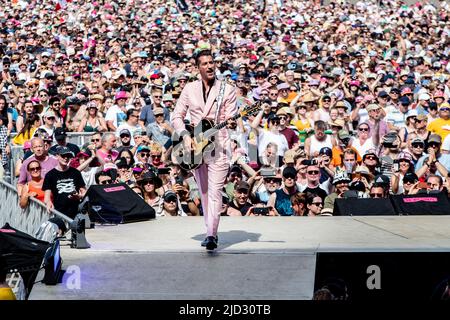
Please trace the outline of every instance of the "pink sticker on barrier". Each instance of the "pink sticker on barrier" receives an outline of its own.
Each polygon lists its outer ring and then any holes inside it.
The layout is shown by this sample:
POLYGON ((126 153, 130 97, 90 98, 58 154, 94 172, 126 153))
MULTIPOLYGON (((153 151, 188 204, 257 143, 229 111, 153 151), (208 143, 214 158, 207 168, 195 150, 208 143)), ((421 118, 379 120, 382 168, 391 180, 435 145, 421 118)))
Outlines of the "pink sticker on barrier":
POLYGON ((114 192, 126 190, 124 186, 116 186, 118 187, 105 188, 104 191, 109 193, 110 192, 114 192))
POLYGON ((7 233, 16 233, 16 231, 15 230, 7 229, 0 229, 0 232, 7 233))
POLYGON ((415 198, 405 198, 402 200, 406 203, 423 202, 438 202, 438 201, 437 197, 428 197, 422 198, 419 197, 415 198))

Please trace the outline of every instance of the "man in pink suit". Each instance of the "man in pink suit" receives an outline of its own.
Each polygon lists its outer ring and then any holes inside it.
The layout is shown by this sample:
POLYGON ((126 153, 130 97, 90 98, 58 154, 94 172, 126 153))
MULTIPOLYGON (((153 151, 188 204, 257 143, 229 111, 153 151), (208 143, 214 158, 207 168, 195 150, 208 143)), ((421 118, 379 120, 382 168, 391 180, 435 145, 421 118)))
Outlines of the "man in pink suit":
MULTIPOLYGON (((185 129, 184 119, 190 119, 192 125, 197 125, 203 118, 214 121, 216 116, 217 102, 221 86, 221 81, 215 78, 215 63, 210 50, 203 50, 198 53, 195 58, 202 79, 187 84, 180 95, 173 113, 172 124, 179 136, 183 137, 183 142, 186 150, 190 150, 194 147, 192 140, 188 134, 182 134, 185 129)), ((220 130, 215 137, 214 144, 214 152, 203 155, 203 163, 193 172, 200 190, 203 213, 207 230, 207 238, 201 243, 208 250, 214 250, 217 246, 217 233, 222 207, 222 189, 229 170, 230 156, 230 141, 227 130, 220 130)), ((235 88, 230 85, 226 84, 219 115, 218 122, 223 122, 237 113, 235 88)))

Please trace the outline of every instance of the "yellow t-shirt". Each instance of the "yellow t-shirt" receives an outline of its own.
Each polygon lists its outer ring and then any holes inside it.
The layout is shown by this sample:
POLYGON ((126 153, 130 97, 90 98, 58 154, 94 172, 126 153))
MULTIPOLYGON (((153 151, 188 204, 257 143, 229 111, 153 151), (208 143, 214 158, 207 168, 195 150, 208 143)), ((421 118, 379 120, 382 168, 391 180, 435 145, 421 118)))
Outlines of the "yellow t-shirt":
POLYGON ((28 133, 20 134, 14 137, 13 142, 16 145, 23 145, 24 143, 32 138, 34 134, 37 129, 38 128, 33 128, 35 129, 31 129, 28 133))
POLYGON ((7 287, 8 288, 0 288, 0 301, 3 300, 16 300, 16 297, 14 293, 11 288, 7 287))
POLYGON ((441 118, 439 118, 429 123, 429 124, 427 128, 430 132, 437 134, 442 137, 442 142, 450 132, 450 118, 449 120, 445 120, 441 118))
POLYGON ((306 129, 311 128, 311 125, 309 121, 307 120, 305 120, 305 122, 301 120, 292 121, 294 122, 294 124, 299 131, 302 131, 306 129))

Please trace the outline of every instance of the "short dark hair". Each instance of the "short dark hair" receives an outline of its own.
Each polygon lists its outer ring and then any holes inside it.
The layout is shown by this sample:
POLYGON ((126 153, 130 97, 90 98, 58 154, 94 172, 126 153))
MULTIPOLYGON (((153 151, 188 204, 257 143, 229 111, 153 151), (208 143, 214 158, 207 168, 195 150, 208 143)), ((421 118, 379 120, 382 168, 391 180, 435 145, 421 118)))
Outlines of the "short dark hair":
POLYGON ((199 58, 203 56, 209 56, 213 57, 211 50, 207 49, 203 49, 205 50, 201 50, 194 54, 195 63, 198 67, 199 63, 199 58))

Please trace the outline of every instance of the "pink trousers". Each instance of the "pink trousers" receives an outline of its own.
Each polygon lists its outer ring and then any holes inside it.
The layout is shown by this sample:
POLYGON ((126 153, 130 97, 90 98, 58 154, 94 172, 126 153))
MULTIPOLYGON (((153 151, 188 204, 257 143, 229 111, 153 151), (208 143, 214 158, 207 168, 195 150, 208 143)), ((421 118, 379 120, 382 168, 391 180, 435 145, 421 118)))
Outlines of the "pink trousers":
POLYGON ((199 168, 194 171, 194 175, 198 185, 201 196, 201 200, 204 218, 207 230, 207 236, 216 236, 220 219, 220 213, 222 210, 222 191, 229 169, 229 165, 223 157, 207 163, 203 163, 199 168))

